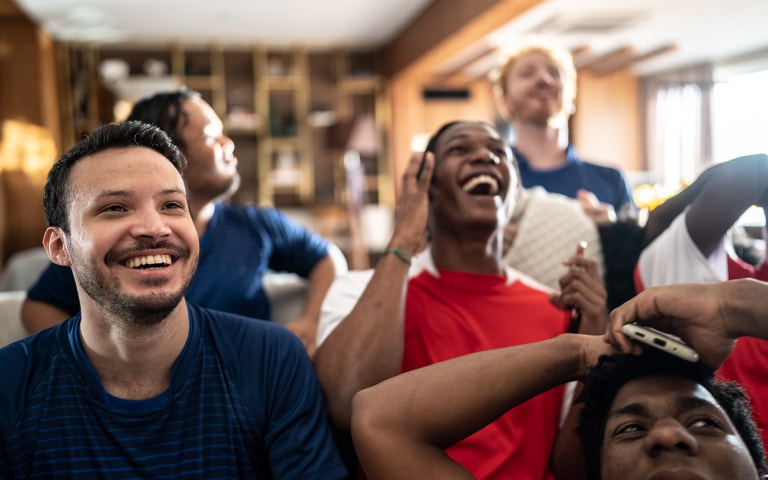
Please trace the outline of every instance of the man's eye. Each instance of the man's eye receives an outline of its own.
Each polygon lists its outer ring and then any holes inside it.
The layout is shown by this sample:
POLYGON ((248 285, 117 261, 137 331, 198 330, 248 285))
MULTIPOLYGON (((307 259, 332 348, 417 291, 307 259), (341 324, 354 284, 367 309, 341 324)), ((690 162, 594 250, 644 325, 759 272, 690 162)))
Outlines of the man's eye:
POLYGON ((466 152, 467 148, 462 145, 454 145, 456 146, 451 146, 448 151, 449 153, 456 154, 462 154, 466 152))
POLYGON ((702 417, 704 418, 699 418, 693 421, 689 424, 689 428, 712 428, 722 430, 723 428, 721 424, 717 420, 707 417, 702 417))
POLYGON ((126 211, 126 210, 123 206, 119 205, 109 205, 103 209, 103 211, 108 212, 115 212, 126 211))
POLYGON ((646 428, 641 425, 637 423, 628 423, 621 426, 614 431, 614 436, 639 433, 646 431, 646 428))
POLYGON ((165 208, 172 209, 184 209, 184 207, 181 203, 177 202, 168 202, 165 206, 165 208))

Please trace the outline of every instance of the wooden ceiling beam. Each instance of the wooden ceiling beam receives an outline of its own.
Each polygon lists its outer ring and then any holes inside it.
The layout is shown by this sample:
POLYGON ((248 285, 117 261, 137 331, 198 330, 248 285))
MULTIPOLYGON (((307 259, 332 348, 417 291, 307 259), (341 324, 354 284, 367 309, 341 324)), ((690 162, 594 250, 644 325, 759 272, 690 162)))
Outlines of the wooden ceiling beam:
POLYGON ((618 62, 623 62, 636 55, 634 49, 630 46, 624 46, 615 49, 604 54, 590 57, 586 57, 578 62, 576 62, 576 69, 588 69, 592 70, 602 68, 608 65, 612 65, 618 62))
POLYGON ((631 67, 641 62, 661 55, 673 51, 677 48, 675 44, 667 44, 651 50, 647 52, 635 55, 622 60, 618 60, 613 63, 606 63, 596 66, 592 66, 589 68, 592 73, 599 76, 603 75, 607 75, 623 69, 631 67))
POLYGON ((414 21, 410 23, 394 41, 380 51, 389 76, 395 76, 407 71, 414 74, 428 74, 444 61, 467 47, 483 39, 488 33, 496 30, 526 11, 542 2, 544 0, 434 0, 414 21))
POLYGON ((453 79, 462 75, 466 78, 471 78, 465 75, 465 71, 478 62, 483 60, 492 55, 495 55, 499 50, 499 46, 489 46, 470 58, 448 71, 435 75, 435 82, 439 83, 448 82, 453 79))

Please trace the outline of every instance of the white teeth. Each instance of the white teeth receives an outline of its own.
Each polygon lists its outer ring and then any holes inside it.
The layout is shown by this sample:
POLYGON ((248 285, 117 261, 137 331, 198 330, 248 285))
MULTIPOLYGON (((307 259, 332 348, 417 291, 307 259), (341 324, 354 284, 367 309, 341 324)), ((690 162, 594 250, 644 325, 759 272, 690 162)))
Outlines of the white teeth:
POLYGON ((495 195, 499 192, 499 187, 497 179, 489 175, 484 174, 473 177, 462 186, 462 191, 469 192, 481 184, 485 184, 489 185, 489 195, 495 195))
POLYGON ((137 268, 143 265, 170 265, 172 262, 170 255, 151 255, 147 256, 134 258, 129 260, 126 264, 129 268, 137 268))

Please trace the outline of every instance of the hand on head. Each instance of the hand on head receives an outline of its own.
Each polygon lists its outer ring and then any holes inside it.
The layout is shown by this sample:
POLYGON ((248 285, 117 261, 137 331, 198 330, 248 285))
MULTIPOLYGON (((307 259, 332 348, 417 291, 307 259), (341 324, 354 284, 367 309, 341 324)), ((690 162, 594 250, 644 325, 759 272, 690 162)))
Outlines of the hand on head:
POLYGON ((406 250, 410 253, 415 254, 424 248, 426 244, 426 232, 427 228, 429 199, 428 194, 434 167, 434 154, 430 152, 425 155, 422 163, 422 154, 414 152, 403 177, 402 188, 396 208, 394 232, 391 243, 398 247, 406 250))
POLYGON ((712 368, 718 368, 734 347, 736 336, 729 331, 724 299, 724 294, 721 284, 678 284, 647 289, 611 312, 608 328, 604 336, 605 340, 620 348, 623 352, 639 354, 642 348, 637 344, 631 342, 621 331, 623 324, 636 322, 643 325, 653 327, 681 338, 699 353, 701 361, 712 368))

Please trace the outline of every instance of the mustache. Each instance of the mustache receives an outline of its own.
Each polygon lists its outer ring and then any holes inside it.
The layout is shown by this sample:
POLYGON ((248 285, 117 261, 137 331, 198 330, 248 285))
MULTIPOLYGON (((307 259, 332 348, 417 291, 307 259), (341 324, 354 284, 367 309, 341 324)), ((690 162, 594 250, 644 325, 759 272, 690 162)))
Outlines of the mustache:
POLYGON ((163 240, 156 242, 138 242, 132 246, 109 251, 105 257, 105 263, 118 263, 121 259, 138 255, 146 251, 157 250, 159 249, 171 251, 176 258, 184 258, 188 257, 190 253, 188 249, 168 240, 163 240))

